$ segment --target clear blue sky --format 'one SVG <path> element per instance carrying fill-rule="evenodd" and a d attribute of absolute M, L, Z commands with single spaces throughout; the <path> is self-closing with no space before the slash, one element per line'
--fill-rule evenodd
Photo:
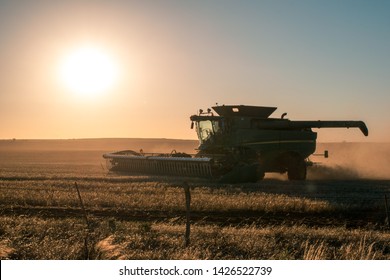
<path fill-rule="evenodd" d="M 206 108 L 216 104 L 246 104 L 278 107 L 275 118 L 287 111 L 289 119 L 326 120 L 349 119 L 365 120 L 371 133 L 366 139 L 358 130 L 319 130 L 319 141 L 390 141 L 390 1 L 355 1 L 351 0 L 295 1 L 114 1 L 0 1 L 0 138 L 74 138 L 97 137 L 156 137 L 193 139 L 197 136 L 189 128 L 189 116 L 201 108 Z M 98 95 L 79 96 L 58 81 L 58 69 L 62 59 L 74 50 L 87 43 L 104 50 L 119 66 L 121 75 L 113 87 Z"/>

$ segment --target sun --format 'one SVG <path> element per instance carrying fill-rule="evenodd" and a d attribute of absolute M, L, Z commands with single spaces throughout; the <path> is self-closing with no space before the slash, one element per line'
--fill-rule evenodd
<path fill-rule="evenodd" d="M 114 86 L 118 78 L 118 68 L 113 59 L 105 51 L 95 47 L 86 46 L 75 50 L 68 54 L 64 59 L 61 65 L 60 72 L 60 76 L 63 84 L 74 93 L 85 96 L 94 96 L 102 93 Z"/>

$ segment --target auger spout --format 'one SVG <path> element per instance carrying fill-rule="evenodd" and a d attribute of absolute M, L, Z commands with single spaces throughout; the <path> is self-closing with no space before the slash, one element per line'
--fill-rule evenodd
<path fill-rule="evenodd" d="M 368 137 L 368 129 L 366 125 L 363 121 L 348 121 L 350 120 L 344 121 L 322 121 L 318 120 L 320 121 L 292 121 L 293 123 L 297 123 L 298 126 L 301 125 L 304 127 L 313 128 L 359 128 L 364 135 Z"/>
<path fill-rule="evenodd" d="M 368 137 L 368 129 L 366 125 L 363 121 L 352 121 L 348 120 L 344 121 L 320 121 L 322 120 L 314 121 L 299 121 L 281 120 L 275 119 L 273 120 L 266 120 L 268 121 L 258 120 L 256 123 L 256 128 L 263 129 L 294 129 L 317 128 L 359 128 L 364 135 Z"/>

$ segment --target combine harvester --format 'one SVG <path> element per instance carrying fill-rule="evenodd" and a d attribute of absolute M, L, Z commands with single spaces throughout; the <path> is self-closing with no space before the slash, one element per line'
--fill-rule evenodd
<path fill-rule="evenodd" d="M 111 171 L 125 172 L 129 174 L 164 175 L 207 178 L 221 182 L 235 183 L 242 182 L 255 182 L 262 179 L 266 172 L 287 173 L 289 180 L 306 180 L 307 167 L 314 164 L 307 158 L 314 153 L 316 146 L 317 133 L 312 131 L 312 128 L 359 128 L 366 137 L 369 131 L 363 121 L 292 121 L 285 118 L 286 112 L 279 118 L 272 118 L 268 117 L 278 108 L 274 107 L 246 106 L 242 105 L 224 106 L 214 106 L 206 111 L 199 110 L 199 114 L 191 116 L 191 128 L 196 128 L 200 144 L 195 155 L 173 152 L 169 154 L 150 154 L 128 150 L 109 153 L 103 155 Z M 323 154 L 327 157 L 327 151 Z"/>

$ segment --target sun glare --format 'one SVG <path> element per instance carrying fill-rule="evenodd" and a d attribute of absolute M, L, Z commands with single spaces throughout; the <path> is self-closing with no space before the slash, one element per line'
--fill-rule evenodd
<path fill-rule="evenodd" d="M 102 50 L 92 47 L 84 47 L 74 51 L 64 58 L 61 68 L 61 79 L 64 85 L 75 93 L 89 96 L 99 94 L 113 87 L 118 77 L 118 70 L 117 66 L 112 59 Z"/>

